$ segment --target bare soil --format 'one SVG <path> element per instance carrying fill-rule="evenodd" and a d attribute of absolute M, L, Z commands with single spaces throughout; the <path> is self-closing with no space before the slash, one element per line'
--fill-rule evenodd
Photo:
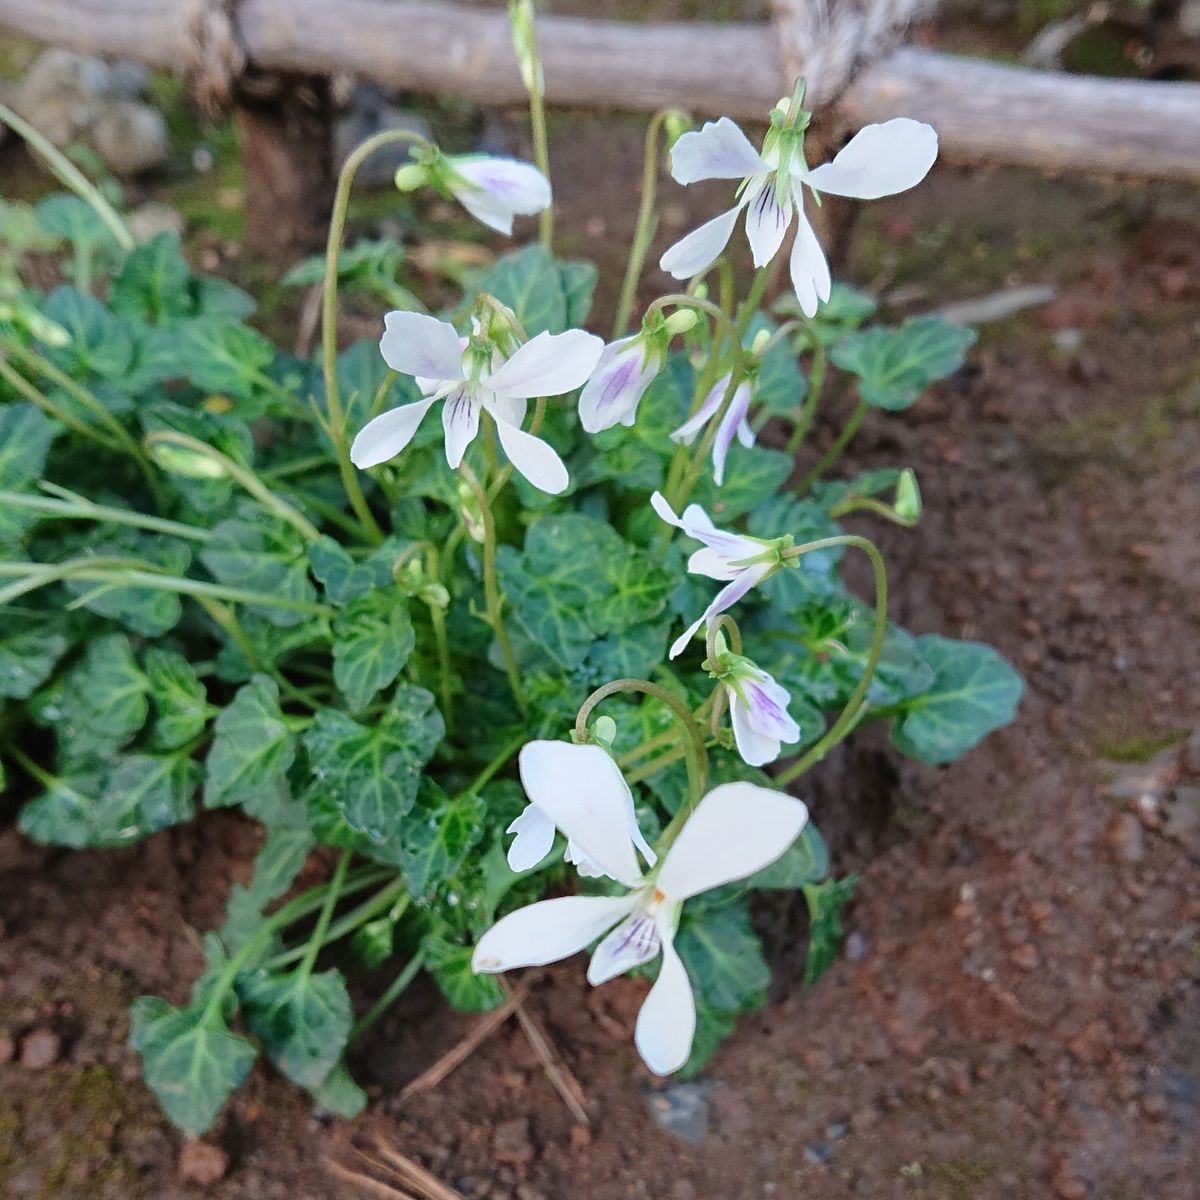
<path fill-rule="evenodd" d="M 1029 690 L 1016 723 L 949 768 L 906 763 L 874 732 L 832 757 L 803 787 L 842 873 L 860 873 L 843 955 L 814 989 L 803 991 L 803 905 L 767 903 L 758 914 L 777 975 L 769 1007 L 744 1021 L 701 1078 L 710 1131 L 694 1146 L 658 1128 L 649 1107 L 681 1100 L 641 1068 L 629 1036 L 644 984 L 626 979 L 591 991 L 579 961 L 550 970 L 529 1001 L 586 1092 L 592 1130 L 577 1128 L 512 1021 L 439 1086 L 401 1105 L 398 1091 L 459 1040 L 476 1019 L 449 1013 L 431 988 L 417 984 L 351 1058 L 374 1103 L 357 1123 L 326 1119 L 266 1067 L 257 1068 L 202 1151 L 186 1147 L 159 1115 L 126 1042 L 128 1001 L 147 990 L 181 998 L 199 967 L 198 932 L 219 923 L 229 883 L 248 878 L 259 837 L 251 823 L 216 813 L 123 853 L 48 852 L 0 830 L 0 1195 L 24 1198 L 303 1200 L 379 1195 L 329 1172 L 379 1135 L 471 1200 L 897 1198 L 908 1200 L 1195 1200 L 1200 1174 L 1200 334 L 1200 202 L 1168 191 L 944 169 L 913 196 L 869 207 L 857 232 L 848 276 L 890 297 L 897 315 L 1023 283 L 1056 283 L 1053 303 L 986 328 L 964 371 L 900 417 L 872 414 L 844 468 L 911 463 L 922 481 L 927 513 L 914 531 L 870 527 L 889 553 L 896 619 L 914 630 L 990 640 L 1024 670 Z M 586 229 L 591 254 L 624 240 L 640 153 L 637 133 L 581 119 L 562 180 L 565 226 Z M 670 192 L 659 241 L 675 237 L 688 215 Z M 831 420 L 801 456 L 809 463 L 835 432 Z M 387 971 L 357 981 L 365 996 L 385 986 Z"/>

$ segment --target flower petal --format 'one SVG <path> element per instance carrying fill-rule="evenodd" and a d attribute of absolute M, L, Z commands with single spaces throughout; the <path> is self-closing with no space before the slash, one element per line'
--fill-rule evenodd
<path fill-rule="evenodd" d="M 741 566 L 732 566 L 728 557 L 720 552 L 710 547 L 703 547 L 692 554 L 688 560 L 687 567 L 688 573 L 700 575 L 719 581 L 727 581 L 735 578 L 743 572 L 745 568 Z"/>
<path fill-rule="evenodd" d="M 395 408 L 379 415 L 367 423 L 354 439 L 350 449 L 350 457 L 353 464 L 361 469 L 367 469 L 385 462 L 401 452 L 413 438 L 421 422 L 435 401 L 428 399 Z"/>
<path fill-rule="evenodd" d="M 516 835 L 508 850 L 507 859 L 510 869 L 518 873 L 534 869 L 552 851 L 555 834 L 555 824 L 531 802 L 507 828 L 506 832 Z"/>
<path fill-rule="evenodd" d="M 577 745 L 559 741 L 540 740 L 527 743 L 519 753 L 520 777 L 527 795 L 579 850 L 617 881 L 632 887 L 641 877 L 628 823 L 633 806 L 632 794 L 617 765 L 604 749 L 594 744 Z"/>
<path fill-rule="evenodd" d="M 714 471 L 714 480 L 718 487 L 723 484 L 726 459 L 735 435 L 746 422 L 751 396 L 750 382 L 743 381 L 737 388 L 727 409 L 719 424 L 712 448 L 712 459 Z"/>
<path fill-rule="evenodd" d="M 727 558 L 736 559 L 751 557 L 762 550 L 762 544 L 753 539 L 719 529 L 713 523 L 705 511 L 698 504 L 691 504 L 685 509 L 682 518 L 676 515 L 662 494 L 656 491 L 651 498 L 651 506 L 661 519 L 722 554 Z"/>
<path fill-rule="evenodd" d="M 476 945 L 472 958 L 472 970 L 476 973 L 494 973 L 525 966 L 542 965 L 565 958 L 581 950 L 623 918 L 637 902 L 637 895 L 627 895 L 613 897 L 570 896 L 541 901 L 513 911 L 483 934 Z"/>
<path fill-rule="evenodd" d="M 597 986 L 653 959 L 660 952 L 661 936 L 654 918 L 639 906 L 602 940 L 593 953 L 587 975 L 590 984 Z"/>
<path fill-rule="evenodd" d="M 458 469 L 466 450 L 477 434 L 481 406 L 465 387 L 459 387 L 445 398 L 442 415 L 447 463 L 453 469 Z"/>
<path fill-rule="evenodd" d="M 678 279 L 688 279 L 702 272 L 716 260 L 725 248 L 731 236 L 741 205 L 738 205 L 705 223 L 668 248 L 660 259 L 659 268 Z"/>
<path fill-rule="evenodd" d="M 689 978 L 670 937 L 664 935 L 662 949 L 663 960 L 658 978 L 645 1000 L 639 1013 L 635 1030 L 635 1043 L 644 1062 L 654 1074 L 665 1075 L 675 1072 L 685 1064 L 690 1054 L 696 1026 L 695 1000 Z"/>
<path fill-rule="evenodd" d="M 780 792 L 746 782 L 735 782 L 714 787 L 701 801 L 668 852 L 655 884 L 671 900 L 680 901 L 752 874 L 782 856 L 804 827 L 809 816 L 805 804 Z"/>
<path fill-rule="evenodd" d="M 714 122 L 708 122 L 699 130 L 685 133 L 678 138 L 670 152 L 671 174 L 677 183 L 684 185 L 707 179 L 741 179 L 760 173 L 765 167 L 763 160 L 737 124 L 727 117 L 722 117 Z"/>
<path fill-rule="evenodd" d="M 866 126 L 850 140 L 831 162 L 818 166 L 803 177 L 803 181 L 819 192 L 859 199 L 873 199 L 902 192 L 918 184 L 929 171 L 937 157 L 938 141 L 936 131 L 927 124 L 907 118 L 896 118 L 883 123 Z"/>
<path fill-rule="evenodd" d="M 768 176 L 750 197 L 747 208 L 746 231 L 751 248 L 755 267 L 762 267 L 772 260 L 781 246 L 792 217 L 792 195 L 788 188 L 779 189 L 775 176 Z"/>
<path fill-rule="evenodd" d="M 400 373 L 424 378 L 425 382 L 463 379 L 463 369 L 459 335 L 451 325 L 428 315 L 405 311 L 392 311 L 385 315 L 385 331 L 379 343 L 382 356 L 389 367 Z"/>
<path fill-rule="evenodd" d="M 550 206 L 552 199 L 551 184 L 540 171 L 530 164 L 511 159 L 481 156 L 449 159 L 453 169 L 473 186 L 465 186 L 452 176 L 448 181 L 450 189 L 462 205 L 483 224 L 503 234 L 511 234 L 514 215 L 529 215 L 540 212 Z"/>
<path fill-rule="evenodd" d="M 673 644 L 669 652 L 669 658 L 673 659 L 682 653 L 698 629 L 737 602 L 772 570 L 772 563 L 762 563 L 752 565 L 741 570 L 715 597 L 698 619 Z"/>
<path fill-rule="evenodd" d="M 604 347 L 603 339 L 581 330 L 570 330 L 560 334 L 540 333 L 516 350 L 514 354 L 484 381 L 486 387 L 503 396 L 527 399 L 560 395 L 584 384 L 595 368 Z"/>
<path fill-rule="evenodd" d="M 798 226 L 790 258 L 790 272 L 793 285 L 802 314 L 811 318 L 816 314 L 819 304 L 828 300 L 831 288 L 831 279 L 828 262 L 802 207 L 797 205 Z"/>
<path fill-rule="evenodd" d="M 500 441 L 506 455 L 515 468 L 535 487 L 549 494 L 556 495 L 564 491 L 569 484 L 569 472 L 557 453 L 549 444 L 501 419 L 495 422 Z"/>
<path fill-rule="evenodd" d="M 695 439 L 699 432 L 718 411 L 731 378 L 728 373 L 717 381 L 700 406 L 684 423 L 669 435 L 672 440 L 690 445 Z"/>
<path fill-rule="evenodd" d="M 579 400 L 579 416 L 585 432 L 596 433 L 620 423 L 631 425 L 642 397 L 662 367 L 657 355 L 647 353 L 644 344 L 637 334 L 613 342 L 605 347 L 594 371 L 585 386 Z"/>
<path fill-rule="evenodd" d="M 737 750 L 743 761 L 752 766 L 762 766 L 778 759 L 781 749 L 781 743 L 779 739 L 757 729 L 750 718 L 748 707 L 733 689 L 728 689 L 730 718 Z"/>

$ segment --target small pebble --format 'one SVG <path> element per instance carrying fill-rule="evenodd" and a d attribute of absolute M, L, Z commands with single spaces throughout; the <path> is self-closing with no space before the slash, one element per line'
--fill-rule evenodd
<path fill-rule="evenodd" d="M 183 1179 L 205 1186 L 212 1186 L 224 1177 L 228 1169 L 228 1156 L 220 1147 L 206 1142 L 188 1139 L 183 1145 L 178 1162 L 178 1173 Z"/>
<path fill-rule="evenodd" d="M 805 1146 L 804 1153 L 806 1161 L 813 1165 L 820 1165 L 828 1161 L 832 1152 L 830 1146 L 826 1143 L 814 1143 Z"/>
<path fill-rule="evenodd" d="M 22 1039 L 20 1061 L 22 1066 L 29 1070 L 43 1070 L 57 1062 L 61 1052 L 61 1040 L 58 1035 L 49 1029 L 42 1028 L 33 1030 Z"/>
<path fill-rule="evenodd" d="M 534 1148 L 530 1135 L 530 1126 L 528 1118 L 518 1117 L 503 1122 L 497 1126 L 493 1140 L 493 1149 L 496 1159 L 501 1162 L 516 1165 L 528 1163 L 534 1157 Z"/>
<path fill-rule="evenodd" d="M 8 1063 L 12 1060 L 15 1054 L 15 1044 L 12 1038 L 7 1036 L 0 1036 L 0 1064 Z"/>

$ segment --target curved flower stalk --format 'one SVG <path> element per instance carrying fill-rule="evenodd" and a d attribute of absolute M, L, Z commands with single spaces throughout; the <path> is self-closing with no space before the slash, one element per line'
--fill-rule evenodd
<path fill-rule="evenodd" d="M 518 761 L 522 783 L 530 802 L 505 831 L 516 835 L 508 850 L 507 861 L 514 872 L 527 871 L 538 865 L 552 850 L 556 829 L 554 815 L 559 795 L 564 789 L 570 803 L 580 808 L 587 808 L 596 803 L 595 794 L 623 793 L 624 825 L 631 840 L 651 868 L 658 860 L 637 825 L 632 793 L 611 756 L 598 745 L 540 740 L 528 743 L 521 750 Z M 593 859 L 573 841 L 568 841 L 565 860 L 575 865 L 583 877 L 599 877 L 606 874 L 602 864 Z"/>
<path fill-rule="evenodd" d="M 369 422 L 355 438 L 349 455 L 356 466 L 366 469 L 393 458 L 409 444 L 429 409 L 441 399 L 447 463 L 455 470 L 478 431 L 481 411 L 487 411 L 495 421 L 500 442 L 511 463 L 532 485 L 553 495 L 563 491 L 569 483 L 568 473 L 557 453 L 546 443 L 521 429 L 529 398 L 564 394 L 583 384 L 595 367 L 603 347 L 602 339 L 578 329 L 558 334 L 541 333 L 506 356 L 491 341 L 479 335 L 463 340 L 449 323 L 421 313 L 388 312 L 379 349 L 391 369 L 413 376 L 426 399 L 387 411 Z"/>
<path fill-rule="evenodd" d="M 501 234 L 511 235 L 514 216 L 537 214 L 550 207 L 552 200 L 551 186 L 545 175 L 533 165 L 518 160 L 481 155 L 447 156 L 434 148 L 421 155 L 421 161 L 400 167 L 396 172 L 395 183 L 401 191 L 410 191 L 429 183 L 453 197 L 477 220 Z"/>
<path fill-rule="evenodd" d="M 779 758 L 783 745 L 798 742 L 802 731 L 789 712 L 790 694 L 771 675 L 749 659 L 724 649 L 724 638 L 718 633 L 716 661 L 710 666 L 725 690 L 736 748 L 743 761 L 752 766 L 764 766 Z"/>
<path fill-rule="evenodd" d="M 621 338 L 606 345 L 595 370 L 582 392 L 579 403 L 580 420 L 585 432 L 596 433 L 618 424 L 633 426 L 641 399 L 665 364 L 669 342 L 674 335 L 687 332 L 695 326 L 697 319 L 695 312 L 689 309 L 679 310 L 664 319 L 659 309 L 652 309 L 643 322 L 642 329 L 636 334 Z"/>
<path fill-rule="evenodd" d="M 658 868 L 645 875 L 639 871 L 634 846 L 627 829 L 626 785 L 609 777 L 589 788 L 585 804 L 576 799 L 579 777 L 574 770 L 546 773 L 546 792 L 539 802 L 548 818 L 604 872 L 625 886 L 625 893 L 615 896 L 568 896 L 538 902 L 508 914 L 480 938 L 471 961 L 475 973 L 492 973 L 555 962 L 581 951 L 599 937 L 588 972 L 589 982 L 596 986 L 662 955 L 659 975 L 640 1009 L 634 1041 L 646 1065 L 658 1075 L 670 1074 L 684 1065 L 690 1054 L 696 1026 L 695 1002 L 688 974 L 673 943 L 684 905 L 691 897 L 751 875 L 780 857 L 804 828 L 808 813 L 803 803 L 781 793 L 744 782 L 719 785 L 701 799 Z"/>
<path fill-rule="evenodd" d="M 697 504 L 688 505 L 681 517 L 677 516 L 661 493 L 656 491 L 651 498 L 651 506 L 661 519 L 704 544 L 704 548 L 693 553 L 688 562 L 688 571 L 721 581 L 729 581 L 702 613 L 671 646 L 669 656 L 672 660 L 683 651 L 699 628 L 732 606 L 754 587 L 785 565 L 782 552 L 791 538 L 766 540 L 718 529 L 704 510 Z"/>
<path fill-rule="evenodd" d="M 790 259 L 791 280 L 802 312 L 810 318 L 830 295 L 831 279 L 826 257 L 804 212 L 804 190 L 807 186 L 819 203 L 821 193 L 860 199 L 873 199 L 905 191 L 923 180 L 937 157 L 937 135 L 931 126 L 905 117 L 865 126 L 830 162 L 810 169 L 803 158 L 803 135 L 809 115 L 798 111 L 798 103 L 782 104 L 771 113 L 772 121 L 760 154 L 733 121 L 725 116 L 679 138 L 671 152 L 671 174 L 680 185 L 711 179 L 738 179 L 738 203 L 673 244 L 661 257 L 660 267 L 678 279 L 687 279 L 707 269 L 725 249 L 740 214 L 745 210 L 746 232 L 756 268 L 773 260 L 795 215 L 797 231 Z"/>
<path fill-rule="evenodd" d="M 712 446 L 713 478 L 718 487 L 723 484 L 726 460 L 735 437 L 746 448 L 753 447 L 757 438 L 747 418 L 752 397 L 751 382 L 744 378 L 737 385 L 729 404 L 720 420 Z M 691 445 L 704 427 L 718 414 L 732 378 L 728 373 L 719 379 L 695 413 L 682 425 L 670 434 L 671 440 Z"/>

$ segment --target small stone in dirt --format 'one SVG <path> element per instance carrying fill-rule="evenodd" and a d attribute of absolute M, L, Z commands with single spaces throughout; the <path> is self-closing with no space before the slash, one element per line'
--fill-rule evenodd
<path fill-rule="evenodd" d="M 531 1161 L 534 1155 L 534 1148 L 530 1135 L 529 1120 L 523 1116 L 502 1122 L 497 1128 L 493 1140 L 493 1151 L 498 1161 L 514 1165 L 522 1165 Z"/>
<path fill-rule="evenodd" d="M 814 1143 L 804 1146 L 804 1156 L 806 1161 L 812 1165 L 821 1165 L 828 1161 L 832 1152 L 831 1147 L 826 1143 Z"/>
<path fill-rule="evenodd" d="M 6 1036 L 0 1036 L 0 1065 L 10 1062 L 14 1056 L 15 1052 L 15 1044 L 13 1038 Z"/>
<path fill-rule="evenodd" d="M 1129 811 L 1115 816 L 1109 824 L 1106 834 L 1106 842 L 1115 859 L 1121 864 L 1134 865 L 1141 862 L 1145 856 L 1145 846 L 1143 828 L 1135 815 Z"/>
<path fill-rule="evenodd" d="M 837 1141 L 847 1136 L 850 1128 L 848 1122 L 835 1122 L 826 1126 L 825 1133 L 826 1138 L 830 1141 Z"/>
<path fill-rule="evenodd" d="M 1023 970 L 1032 970 L 1037 967 L 1039 961 L 1037 951 L 1033 945 L 1027 942 L 1014 947 L 1010 954 L 1010 960 L 1017 966 Z"/>
<path fill-rule="evenodd" d="M 22 1066 L 29 1070 L 43 1070 L 57 1062 L 61 1052 L 61 1040 L 57 1034 L 50 1029 L 40 1028 L 32 1031 L 22 1040 L 20 1061 Z"/>
<path fill-rule="evenodd" d="M 178 1163 L 178 1173 L 183 1179 L 205 1186 L 210 1186 L 221 1180 L 228 1170 L 228 1156 L 220 1147 L 206 1142 L 195 1140 L 188 1140 L 183 1144 Z"/>
<path fill-rule="evenodd" d="M 648 1088 L 645 1093 L 646 1103 L 652 1118 L 660 1128 L 692 1144 L 698 1144 L 709 1131 L 709 1093 L 711 1085 L 700 1082 L 672 1083 L 659 1092 Z"/>

